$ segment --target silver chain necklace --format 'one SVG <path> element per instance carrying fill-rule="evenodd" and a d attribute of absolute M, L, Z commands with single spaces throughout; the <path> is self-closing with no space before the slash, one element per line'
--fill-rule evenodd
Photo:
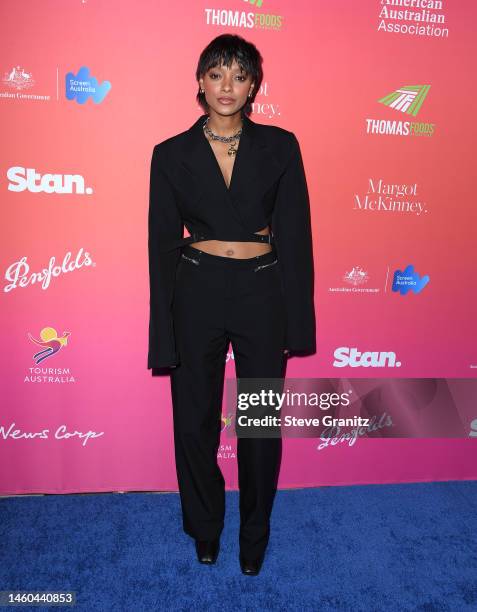
<path fill-rule="evenodd" d="M 210 117 L 207 117 L 203 124 L 203 128 L 206 133 L 214 140 L 218 140 L 225 143 L 230 143 L 230 147 L 227 152 L 229 156 L 234 156 L 237 152 L 236 145 L 237 147 L 237 142 L 240 138 L 243 129 L 243 125 L 237 133 L 231 136 L 221 136 L 214 133 L 212 131 L 207 125 Z"/>

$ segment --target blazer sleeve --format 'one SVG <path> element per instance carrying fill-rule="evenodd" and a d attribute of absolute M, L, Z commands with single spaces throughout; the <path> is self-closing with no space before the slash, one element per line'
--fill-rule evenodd
<path fill-rule="evenodd" d="M 176 202 L 173 188 L 164 171 L 165 157 L 160 145 L 156 145 L 153 151 L 150 169 L 150 179 L 148 225 L 148 245 L 150 296 L 149 339 L 148 360 L 148 369 L 177 366 L 180 360 L 176 348 L 172 315 L 172 304 L 176 269 L 181 250 L 162 251 L 163 244 L 171 240 L 183 238 L 183 223 Z"/>
<path fill-rule="evenodd" d="M 316 353 L 316 327 L 314 301 L 314 268 L 309 197 L 300 146 L 295 134 L 291 132 L 291 154 L 283 174 L 280 179 L 272 219 L 272 229 L 279 259 L 287 318 L 286 331 L 286 347 L 291 352 Z"/>

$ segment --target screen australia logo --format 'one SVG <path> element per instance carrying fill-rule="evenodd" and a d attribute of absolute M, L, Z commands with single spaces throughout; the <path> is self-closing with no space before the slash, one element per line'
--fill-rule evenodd
<path fill-rule="evenodd" d="M 411 291 L 416 294 L 420 293 L 424 288 L 429 283 L 430 279 L 429 275 L 420 276 L 418 272 L 415 271 L 413 265 L 409 265 L 403 270 L 405 271 L 399 270 L 395 271 L 392 284 L 392 291 L 400 293 L 401 295 L 405 295 Z"/>
<path fill-rule="evenodd" d="M 395 118 L 366 118 L 366 133 L 372 135 L 411 136 L 433 136 L 435 129 L 435 124 L 424 121 L 414 120 L 421 111 L 430 89 L 430 85 L 412 85 L 408 86 L 403 86 L 393 91 L 378 99 L 377 102 L 387 107 L 394 112 L 410 116 L 410 120 Z"/>
<path fill-rule="evenodd" d="M 102 102 L 111 88 L 111 83 L 105 80 L 100 83 L 96 78 L 90 75 L 90 69 L 84 66 L 79 69 L 78 73 L 68 72 L 65 77 L 66 97 L 69 100 L 75 100 L 80 104 L 85 104 L 90 97 L 94 103 L 98 104 Z"/>

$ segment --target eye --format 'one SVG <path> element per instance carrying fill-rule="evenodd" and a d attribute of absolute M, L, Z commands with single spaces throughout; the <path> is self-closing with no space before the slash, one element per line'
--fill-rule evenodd
<path fill-rule="evenodd" d="M 242 75 L 239 75 L 238 78 L 242 80 L 242 82 L 246 80 L 247 77 Z"/>

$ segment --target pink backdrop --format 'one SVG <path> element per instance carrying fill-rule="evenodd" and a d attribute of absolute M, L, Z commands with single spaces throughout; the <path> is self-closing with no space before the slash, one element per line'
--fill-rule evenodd
<path fill-rule="evenodd" d="M 132 490 L 176 490 L 169 377 L 153 377 L 146 368 L 148 315 L 147 218 L 150 155 L 154 144 L 189 127 L 202 112 L 195 102 L 195 67 L 201 50 L 213 37 L 225 32 L 237 33 L 256 44 L 264 57 L 265 78 L 252 115 L 254 122 L 276 124 L 295 132 L 301 144 L 312 204 L 316 278 L 317 355 L 289 360 L 288 377 L 440 377 L 471 378 L 476 376 L 474 151 L 475 67 L 477 5 L 469 0 L 444 1 L 440 9 L 393 14 L 397 7 L 374 0 L 304 0 L 294 5 L 284 0 L 259 0 L 103 2 L 46 0 L 40 3 L 3 0 L 1 9 L 2 75 L 0 102 L 2 109 L 2 320 L 0 444 L 0 493 Z M 337 445 L 320 452 L 314 439 L 286 439 L 279 487 L 476 478 L 477 470 L 475 438 L 363 440 L 353 446 Z M 395 352 L 400 368 L 336 367 L 334 352 L 341 347 Z M 401 294 L 392 290 L 394 273 L 410 265 L 430 282 L 420 291 Z M 229 489 L 237 488 L 235 443 L 224 435 L 220 461 Z M 85 83 L 86 97 L 67 95 L 67 75 Z M 40 337 L 59 350 L 37 364 Z M 416 115 L 406 111 L 406 103 L 421 95 Z M 235 377 L 233 357 L 230 353 L 225 376 Z M 64 437 L 59 429 L 93 435 Z"/>

